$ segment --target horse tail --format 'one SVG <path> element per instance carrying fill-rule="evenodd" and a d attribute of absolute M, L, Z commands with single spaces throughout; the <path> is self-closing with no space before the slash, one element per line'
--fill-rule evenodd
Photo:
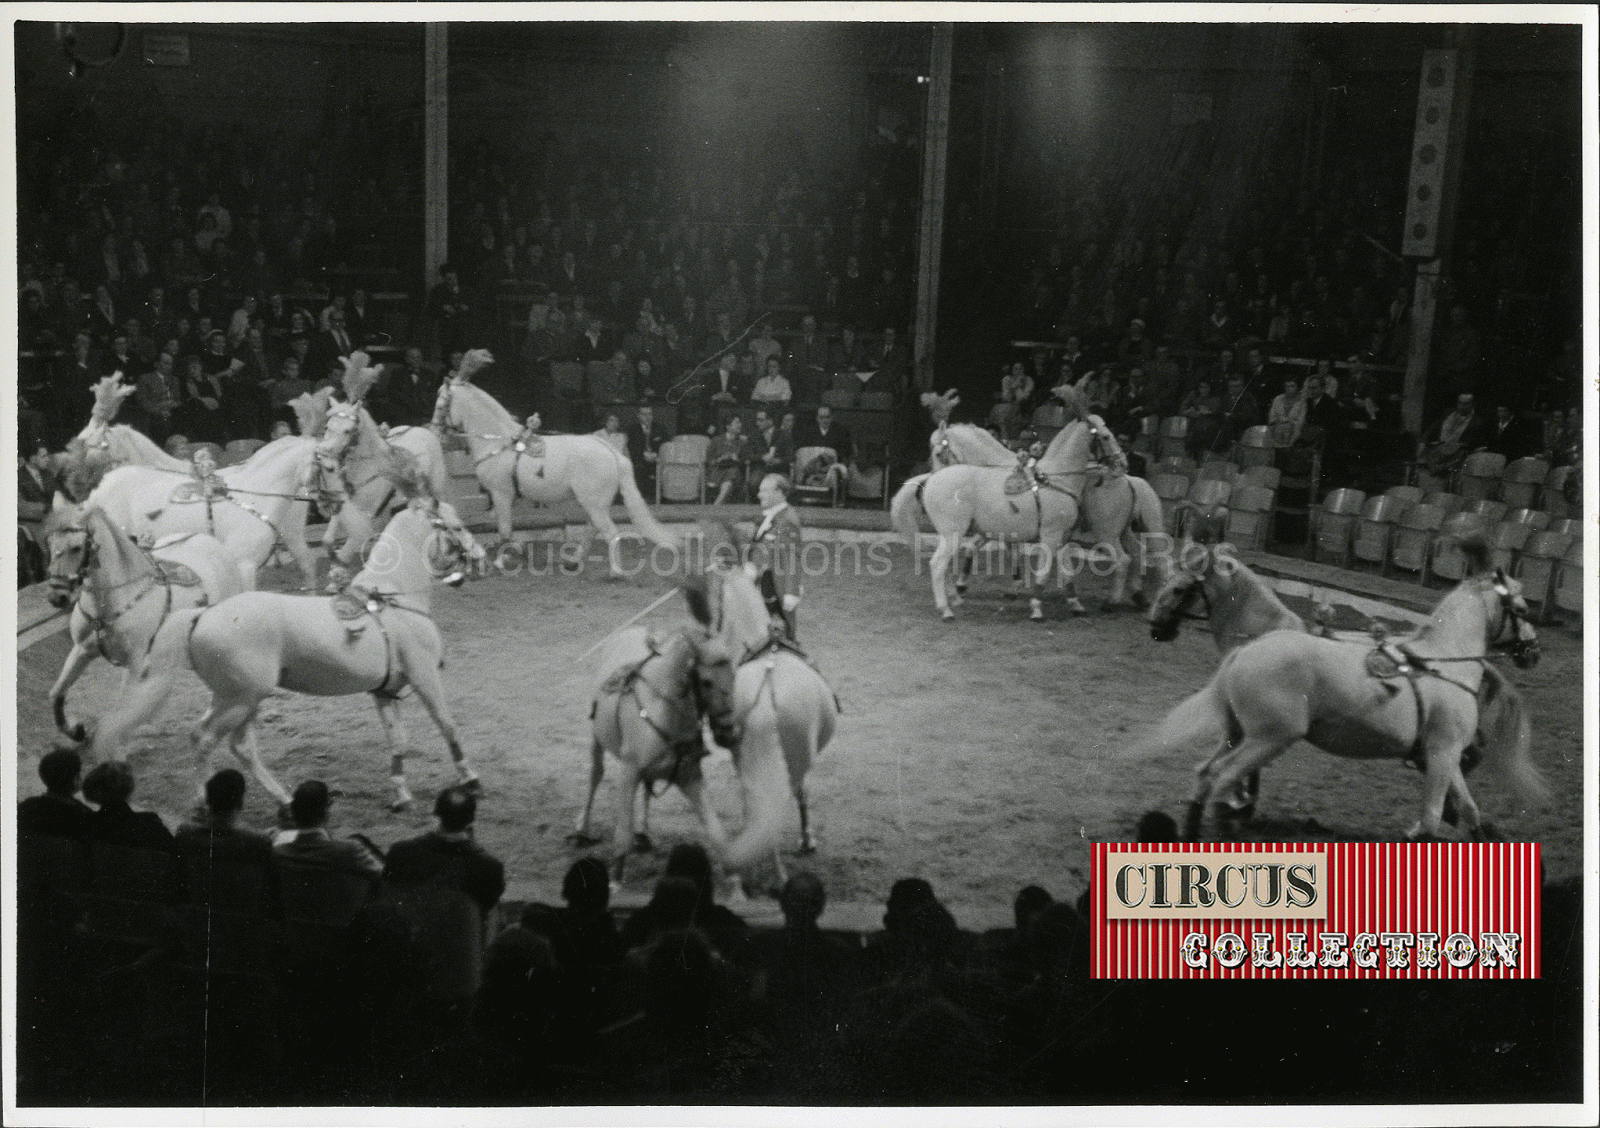
<path fill-rule="evenodd" d="M 1227 666 L 1226 660 L 1207 685 L 1174 708 L 1163 721 L 1157 736 L 1157 744 L 1163 748 L 1173 748 L 1188 744 L 1203 737 L 1208 741 L 1219 740 L 1231 723 L 1230 710 L 1220 685 L 1222 672 Z"/>
<path fill-rule="evenodd" d="M 1499 670 L 1486 664 L 1479 694 L 1478 742 L 1490 766 L 1505 777 L 1523 800 L 1530 804 L 1548 801 L 1550 791 L 1542 774 L 1532 759 L 1530 722 L 1520 693 Z"/>
<path fill-rule="evenodd" d="M 779 845 L 784 829 L 791 792 L 789 776 L 777 729 L 780 718 L 773 716 L 771 733 L 759 735 L 753 742 L 748 732 L 740 749 L 739 773 L 746 802 L 746 820 L 740 831 L 723 845 L 723 862 L 731 869 L 741 869 L 773 853 Z M 758 742 L 767 746 L 753 747 Z"/>
<path fill-rule="evenodd" d="M 1146 479 L 1129 475 L 1128 480 L 1133 490 L 1135 515 L 1143 533 L 1148 534 L 1165 534 L 1164 517 L 1159 497 Z"/>
<path fill-rule="evenodd" d="M 921 489 L 931 476 L 930 472 L 910 477 L 897 492 L 891 503 L 891 524 L 911 548 L 915 551 L 920 533 L 917 514 L 921 508 Z"/>
<path fill-rule="evenodd" d="M 616 455 L 619 475 L 619 484 L 622 500 L 634 529 L 657 546 L 664 547 L 677 547 L 677 541 L 663 524 L 656 519 L 649 509 L 635 482 L 631 460 L 603 443 Z"/>
<path fill-rule="evenodd" d="M 124 695 L 101 719 L 94 736 L 93 757 L 98 762 L 110 758 L 119 758 L 137 729 L 153 717 L 171 696 L 172 684 L 179 671 L 193 668 L 189 653 L 189 641 L 196 622 L 206 608 L 195 607 L 173 612 L 158 630 L 145 657 L 132 668 Z"/>

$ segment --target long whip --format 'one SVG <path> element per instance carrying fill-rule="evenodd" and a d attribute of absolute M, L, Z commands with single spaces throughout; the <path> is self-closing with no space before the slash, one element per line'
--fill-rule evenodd
<path fill-rule="evenodd" d="M 679 588 L 675 586 L 658 598 L 648 606 L 614 629 L 583 653 L 576 661 L 581 663 L 619 632 L 632 625 L 658 608 L 679 592 Z"/>

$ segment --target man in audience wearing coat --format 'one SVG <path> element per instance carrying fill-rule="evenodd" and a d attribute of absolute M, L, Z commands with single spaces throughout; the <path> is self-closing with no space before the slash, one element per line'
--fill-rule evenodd
<path fill-rule="evenodd" d="M 466 787 L 452 786 L 440 791 L 434 807 L 438 828 L 415 838 L 400 841 L 389 847 L 382 874 L 388 882 L 432 885 L 455 889 L 472 898 L 486 918 L 499 901 L 505 889 L 504 865 L 475 842 L 473 832 L 476 810 L 476 798 Z"/>

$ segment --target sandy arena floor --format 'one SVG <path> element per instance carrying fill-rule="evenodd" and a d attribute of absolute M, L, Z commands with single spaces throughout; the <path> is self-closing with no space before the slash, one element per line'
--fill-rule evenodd
<path fill-rule="evenodd" d="M 810 780 L 818 854 L 806 863 L 822 876 L 834 900 L 881 900 L 899 876 L 925 876 L 949 902 L 1004 913 L 1018 888 L 1035 881 L 1059 895 L 1075 895 L 1085 882 L 1091 839 L 1129 839 L 1141 813 L 1156 806 L 1178 815 L 1202 750 L 1158 758 L 1139 749 L 1167 709 L 1204 682 L 1217 661 L 1209 638 L 1190 628 L 1173 644 L 1152 642 L 1141 614 L 1098 612 L 1102 590 L 1086 584 L 1090 615 L 1073 620 L 1055 600 L 1044 625 L 1026 622 L 1026 603 L 1005 596 L 1010 585 L 996 580 L 978 586 L 953 625 L 937 619 L 925 575 L 913 575 L 908 554 L 897 546 L 890 574 L 808 579 L 800 636 L 836 688 L 844 709 L 837 735 Z M 435 594 L 435 611 L 449 645 L 446 678 L 465 745 L 487 788 L 479 819 L 479 841 L 506 861 L 510 880 L 553 885 L 577 853 L 564 842 L 583 800 L 588 774 L 588 707 L 596 672 L 575 664 L 580 653 L 667 588 L 663 580 L 605 581 L 592 564 L 586 575 L 496 576 Z M 415 700 L 401 706 L 415 751 L 408 766 L 418 808 L 399 817 L 386 811 L 388 762 L 375 710 L 363 698 L 317 699 L 283 695 L 266 704 L 260 738 L 269 766 L 287 786 L 317 776 L 337 788 L 336 829 L 364 832 L 383 845 L 426 828 L 431 795 L 451 778 L 442 741 Z M 1551 877 L 1576 873 L 1581 859 L 1582 654 L 1576 632 L 1554 623 L 1543 630 L 1544 662 L 1531 672 L 1503 666 L 1525 694 L 1534 722 L 1535 752 L 1556 797 L 1547 810 L 1517 810 L 1509 793 L 1491 778 L 1472 779 L 1484 813 L 1509 839 L 1542 841 Z M 1300 745 L 1268 770 L 1254 836 L 1301 840 L 1398 837 L 1415 818 L 1421 777 L 1396 762 L 1349 762 Z M 192 766 L 186 735 L 207 704 L 199 679 L 186 674 L 174 699 L 131 756 L 140 785 L 134 801 L 177 819 L 189 804 Z M 68 648 L 63 634 L 19 655 L 20 791 L 37 792 L 36 761 L 55 739 L 46 694 Z M 629 885 L 646 887 L 672 843 L 698 834 L 687 804 L 674 792 L 656 803 L 651 822 L 657 852 L 632 866 Z M 82 680 L 72 698 L 74 715 L 93 717 L 110 701 L 122 674 L 101 663 Z M 720 811 L 736 825 L 740 808 L 731 759 L 719 752 L 708 772 Z M 272 822 L 271 804 L 253 783 L 246 816 L 261 826 Z M 609 828 L 617 797 L 608 780 L 596 804 L 598 825 Z M 668 625 L 686 614 L 675 599 L 650 618 Z"/>

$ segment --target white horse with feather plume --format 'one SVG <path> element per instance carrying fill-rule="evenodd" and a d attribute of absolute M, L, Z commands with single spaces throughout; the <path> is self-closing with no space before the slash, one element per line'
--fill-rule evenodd
<path fill-rule="evenodd" d="M 1104 545 L 1111 556 L 1112 573 L 1111 607 L 1127 603 L 1129 570 L 1136 559 L 1140 564 L 1131 598 L 1136 605 L 1147 601 L 1150 574 L 1138 536 L 1166 532 L 1159 498 L 1146 480 L 1126 473 L 1126 461 L 1117 442 L 1103 422 L 1083 409 L 1079 392 L 1064 389 L 1057 394 L 1093 428 L 1100 464 L 1091 468 L 1081 499 L 1079 527 L 1073 531 L 1073 539 L 1093 546 Z M 959 464 L 1014 469 L 1024 457 L 1008 448 L 988 430 L 975 424 L 949 423 L 950 412 L 960 403 L 959 394 L 953 389 L 943 394 L 925 393 L 921 399 L 938 425 L 930 437 L 930 472 Z M 966 587 L 966 573 L 980 537 L 969 539 L 953 565 L 957 603 Z M 1082 612 L 1073 579 L 1066 576 L 1071 611 Z"/>
<path fill-rule="evenodd" d="M 546 505 L 574 498 L 607 543 L 612 575 L 621 576 L 620 533 L 610 514 L 610 505 L 619 492 L 635 531 L 659 547 L 678 547 L 675 538 L 651 513 L 637 487 L 630 460 L 605 441 L 590 435 L 540 435 L 533 426 L 516 421 L 492 396 L 471 382 L 473 375 L 494 361 L 485 348 L 468 351 L 459 367 L 441 386 L 432 426 L 456 431 L 465 437 L 479 482 L 489 495 L 500 536 L 509 541 L 513 531 L 512 502 L 519 496 Z"/>

